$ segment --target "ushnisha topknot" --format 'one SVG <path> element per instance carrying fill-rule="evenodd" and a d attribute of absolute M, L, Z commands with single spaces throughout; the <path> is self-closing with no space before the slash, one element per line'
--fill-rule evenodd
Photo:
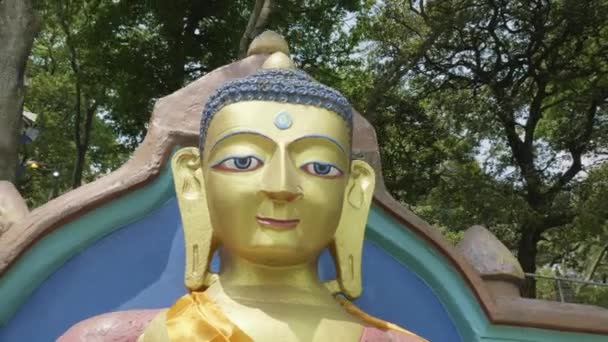
<path fill-rule="evenodd" d="M 352 116 L 353 110 L 347 99 L 338 91 L 316 81 L 303 71 L 296 69 L 291 60 L 285 53 L 287 49 L 287 44 L 281 36 L 271 31 L 266 31 L 252 42 L 251 47 L 263 47 L 262 51 L 268 53 L 275 51 L 267 60 L 260 70 L 251 75 L 225 83 L 213 92 L 204 106 L 201 118 L 199 148 L 203 150 L 208 128 L 215 114 L 224 107 L 230 104 L 247 101 L 267 101 L 315 106 L 334 112 L 344 119 L 352 135 Z M 255 52 L 257 48 L 250 48 L 250 52 Z"/>

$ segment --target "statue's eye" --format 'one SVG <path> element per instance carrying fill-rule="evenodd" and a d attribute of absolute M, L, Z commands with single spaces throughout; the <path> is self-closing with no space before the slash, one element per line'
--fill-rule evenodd
<path fill-rule="evenodd" d="M 308 173 L 313 175 L 330 178 L 335 178 L 339 177 L 343 175 L 343 173 L 340 169 L 333 165 L 328 163 L 314 162 L 309 162 L 311 163 L 304 164 L 301 168 Z"/>
<path fill-rule="evenodd" d="M 212 166 L 213 169 L 220 170 L 238 172 L 251 171 L 257 169 L 263 165 L 261 160 L 253 156 L 244 156 L 242 157 L 233 157 L 227 158 L 216 164 Z"/>

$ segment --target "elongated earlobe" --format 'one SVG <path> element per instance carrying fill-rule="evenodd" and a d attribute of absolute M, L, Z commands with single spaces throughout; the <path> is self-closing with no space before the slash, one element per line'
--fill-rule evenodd
<path fill-rule="evenodd" d="M 336 267 L 337 279 L 327 282 L 326 286 L 335 294 L 341 293 L 351 299 L 359 297 L 362 291 L 361 262 L 364 236 L 375 185 L 375 176 L 372 167 L 364 161 L 356 160 L 352 162 L 350 177 L 346 189 L 341 219 L 333 241 L 330 246 L 330 251 L 333 257 Z"/>
<path fill-rule="evenodd" d="M 212 226 L 210 222 L 199 152 L 197 148 L 189 147 L 178 150 L 172 159 L 172 168 L 177 199 L 180 210 L 185 242 L 186 265 L 185 274 L 185 286 L 192 291 L 200 291 L 207 287 L 217 279 L 217 275 L 210 273 L 209 268 L 212 256 L 217 247 L 217 241 L 213 236 Z"/>

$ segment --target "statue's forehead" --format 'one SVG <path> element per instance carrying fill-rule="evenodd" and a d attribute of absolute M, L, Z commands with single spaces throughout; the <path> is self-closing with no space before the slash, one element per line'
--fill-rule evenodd
<path fill-rule="evenodd" d="M 227 134 L 232 131 L 249 131 L 258 132 L 278 142 L 289 142 L 305 136 L 323 136 L 334 140 L 347 150 L 350 148 L 350 130 L 345 120 L 337 114 L 322 108 L 305 105 L 264 101 L 249 101 L 231 104 L 221 109 L 214 117 L 209 126 L 206 139 L 206 146 L 210 146 Z"/>

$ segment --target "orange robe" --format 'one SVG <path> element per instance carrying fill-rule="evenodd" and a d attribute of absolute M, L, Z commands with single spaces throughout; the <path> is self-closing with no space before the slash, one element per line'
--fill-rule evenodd
<path fill-rule="evenodd" d="M 253 340 L 227 318 L 219 307 L 203 292 L 192 292 L 179 299 L 168 311 L 166 317 L 166 326 L 171 342 L 253 342 Z M 403 342 L 422 342 L 426 340 L 396 325 L 368 315 L 346 300 L 338 299 L 345 309 L 351 314 L 358 317 L 368 324 L 361 337 L 361 341 L 372 342 L 388 341 Z"/>

